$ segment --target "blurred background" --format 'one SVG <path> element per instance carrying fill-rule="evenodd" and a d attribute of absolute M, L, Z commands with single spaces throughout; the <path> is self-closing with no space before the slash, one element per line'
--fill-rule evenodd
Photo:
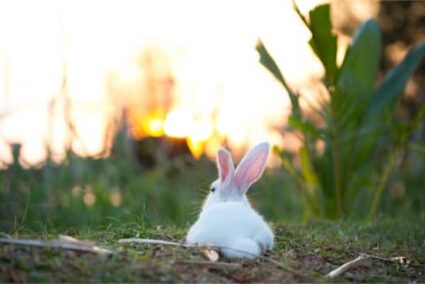
<path fill-rule="evenodd" d="M 195 218 L 209 185 L 217 176 L 214 160 L 217 149 L 224 146 L 231 150 L 237 160 L 256 143 L 266 141 L 291 153 L 298 153 L 301 143 L 295 134 L 285 130 L 290 112 L 290 102 L 285 90 L 261 64 L 255 46 L 259 38 L 264 42 L 291 87 L 302 95 L 301 106 L 306 110 L 319 108 L 323 90 L 319 85 L 324 74 L 322 66 L 308 45 L 311 34 L 295 12 L 291 1 L 183 1 L 4 1 L 0 4 L 0 229 L 7 231 L 23 227 L 35 228 L 103 225 L 115 222 L 145 222 L 153 224 L 187 224 Z M 341 64 L 346 50 L 357 27 L 368 18 L 377 18 L 383 33 L 383 49 L 379 72 L 380 76 L 402 61 L 410 47 L 425 38 L 425 4 L 419 1 L 336 1 L 331 1 L 332 20 L 338 39 L 337 62 Z M 414 216 L 423 212 L 425 179 L 421 174 L 425 171 L 423 145 L 425 135 L 423 127 L 415 132 L 419 154 L 407 155 L 401 168 L 390 181 L 381 206 L 384 215 Z M 256 207 L 272 220 L 302 220 L 301 197 L 283 169 L 277 156 L 272 156 L 266 175 L 250 193 Z M 410 120 L 425 101 L 425 68 L 423 63 L 407 85 L 404 96 L 396 115 L 399 120 Z M 297 4 L 303 14 L 320 4 L 330 1 L 298 0 Z"/>

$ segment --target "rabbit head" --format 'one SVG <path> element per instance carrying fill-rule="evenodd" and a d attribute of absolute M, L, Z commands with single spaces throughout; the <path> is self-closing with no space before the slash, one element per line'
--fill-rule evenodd
<path fill-rule="evenodd" d="M 214 204 L 230 201 L 239 201 L 249 205 L 246 193 L 252 184 L 259 180 L 263 173 L 268 159 L 270 147 L 268 143 L 264 142 L 251 149 L 243 158 L 235 170 L 234 165 L 231 155 L 227 150 L 223 149 L 218 150 L 217 157 L 217 165 L 219 174 L 219 178 L 211 184 L 211 190 L 204 204 L 203 208 L 204 210 Z"/>

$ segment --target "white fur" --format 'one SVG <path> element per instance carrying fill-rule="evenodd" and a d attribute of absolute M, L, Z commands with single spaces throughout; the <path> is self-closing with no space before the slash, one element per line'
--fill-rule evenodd
<path fill-rule="evenodd" d="M 218 152 L 217 164 L 219 171 L 219 179 L 211 185 L 216 189 L 208 195 L 198 219 L 192 226 L 189 231 L 186 238 L 187 243 L 192 244 L 199 244 L 217 246 L 222 247 L 221 251 L 225 257 L 232 258 L 254 258 L 260 256 L 264 251 L 272 249 L 274 240 L 274 236 L 272 230 L 263 219 L 251 206 L 245 194 L 251 185 L 260 178 L 264 170 L 267 160 L 269 152 L 269 147 L 268 143 L 262 143 L 254 148 L 244 157 L 236 170 L 234 169 L 233 162 L 230 155 L 226 150 L 222 149 Z"/>

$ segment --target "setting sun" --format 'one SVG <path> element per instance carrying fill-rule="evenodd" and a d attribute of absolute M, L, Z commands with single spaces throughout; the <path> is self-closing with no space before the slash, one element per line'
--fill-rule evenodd
<path fill-rule="evenodd" d="M 135 138 L 166 136 L 184 138 L 194 156 L 198 157 L 203 153 L 213 157 L 217 148 L 224 143 L 238 153 L 260 141 L 267 140 L 274 144 L 286 146 L 277 130 L 285 124 L 289 105 L 284 91 L 271 75 L 258 63 L 258 55 L 255 50 L 256 41 L 260 38 L 267 43 L 293 87 L 311 94 L 309 84 L 321 76 L 322 68 L 306 45 L 310 35 L 294 13 L 290 1 L 272 1 L 266 6 L 257 1 L 246 3 L 242 1 L 208 1 L 201 4 L 197 1 L 97 1 L 84 2 L 76 1 L 44 1 L 28 4 L 24 10 L 18 2 L 0 3 L 0 93 L 2 117 L 0 125 L 3 140 L 8 144 L 19 143 L 23 145 L 23 159 L 29 164 L 39 163 L 46 157 L 46 144 L 51 153 L 60 159 L 68 146 L 82 156 L 96 155 L 106 149 L 105 135 L 111 122 L 124 111 L 126 120 L 130 126 L 130 134 Z M 321 1 L 306 1 L 300 8 L 307 10 Z M 10 155 L 3 149 L 2 160 L 10 163 Z M 21 131 L 31 122 L 31 129 Z M 233 20 L 237 12 L 239 21 Z"/>
<path fill-rule="evenodd" d="M 0 283 L 67 282 L 206 283 L 425 282 L 425 193 L 425 28 L 425 6 L 422 1 L 320 0 L 107 0 L 16 0 L 0 2 Z"/>

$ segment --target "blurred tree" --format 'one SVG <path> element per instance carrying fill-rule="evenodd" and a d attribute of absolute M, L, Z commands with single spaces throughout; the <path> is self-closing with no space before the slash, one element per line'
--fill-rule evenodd
<path fill-rule="evenodd" d="M 380 73 L 384 74 L 390 69 L 400 63 L 406 54 L 409 48 L 416 43 L 425 39 L 425 4 L 421 1 L 372 1 L 366 0 L 346 1 L 332 0 L 332 19 L 334 24 L 334 28 L 341 34 L 352 37 L 358 26 L 364 21 L 370 18 L 377 18 L 380 27 L 382 31 L 384 53 L 381 59 L 380 69 Z M 422 63 L 408 84 L 406 89 L 406 93 L 398 109 L 397 116 L 401 119 L 411 120 L 420 107 L 425 101 L 425 63 Z"/>
<path fill-rule="evenodd" d="M 381 71 L 385 72 L 400 62 L 411 46 L 420 41 L 425 40 L 425 3 L 421 1 L 380 1 L 380 8 L 378 16 L 378 21 L 381 27 L 383 35 L 384 55 L 381 61 Z M 407 85 L 406 94 L 403 99 L 398 112 L 399 119 L 412 119 L 413 116 L 425 102 L 425 62 L 422 62 L 411 80 Z"/>

